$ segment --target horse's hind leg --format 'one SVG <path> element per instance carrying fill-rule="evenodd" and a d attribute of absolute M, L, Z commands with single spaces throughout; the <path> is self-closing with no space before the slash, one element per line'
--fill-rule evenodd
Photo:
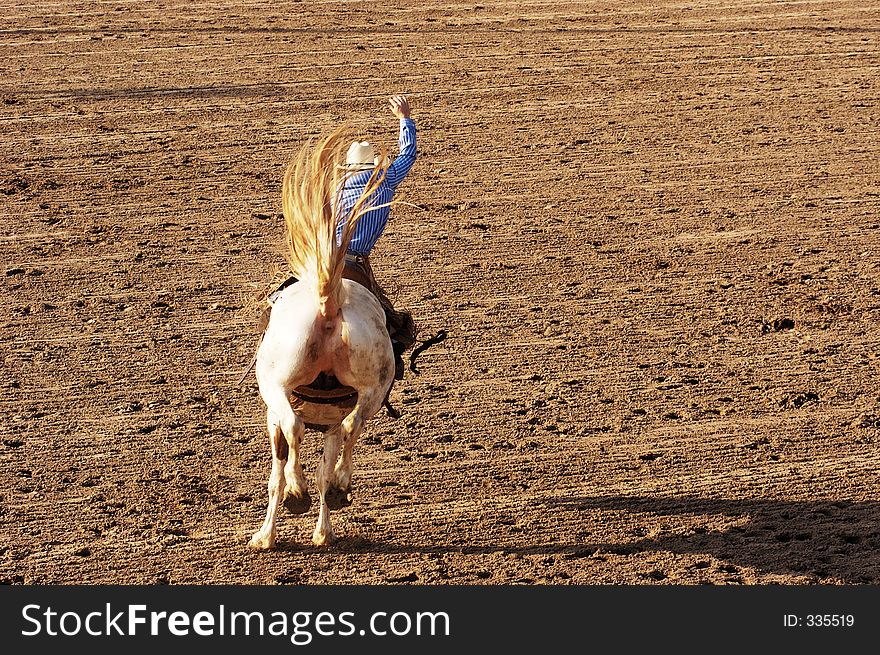
<path fill-rule="evenodd" d="M 285 483 L 283 495 L 284 506 L 293 514 L 302 514 L 308 511 L 311 506 L 311 501 L 302 467 L 300 449 L 304 434 L 305 428 L 303 421 L 296 415 L 290 403 L 287 391 L 281 387 L 261 390 L 269 411 L 279 418 L 277 422 L 281 427 L 289 448 L 289 458 L 285 458 L 284 469 L 284 477 Z"/>
<path fill-rule="evenodd" d="M 341 426 L 338 425 L 329 429 L 325 434 L 325 441 L 323 454 L 317 468 L 317 485 L 320 499 L 318 520 L 312 538 L 314 544 L 320 546 L 336 543 L 337 539 L 332 529 L 329 516 L 329 509 L 326 498 L 335 461 L 338 457 L 341 444 L 341 437 L 340 432 Z"/>
<path fill-rule="evenodd" d="M 268 484 L 269 501 L 265 520 L 259 531 L 255 533 L 249 543 L 250 547 L 261 550 L 275 548 L 277 511 L 282 501 L 289 510 L 295 513 L 305 513 L 309 508 L 311 503 L 301 465 L 299 450 L 304 432 L 304 424 L 294 413 L 287 399 L 286 393 L 283 389 L 278 393 L 267 393 L 267 423 L 272 454 L 272 468 Z"/>
<path fill-rule="evenodd" d="M 282 433 L 280 425 L 274 422 L 270 415 L 268 428 L 270 445 L 272 454 L 272 467 L 268 483 L 268 494 L 269 498 L 266 516 L 260 529 L 253 535 L 248 544 L 249 547 L 258 550 L 274 549 L 276 542 L 276 529 L 277 511 L 282 499 L 282 492 L 285 482 L 284 466 L 288 456 L 288 445 Z"/>
<path fill-rule="evenodd" d="M 350 505 L 351 453 L 355 443 L 362 431 L 366 421 L 380 409 L 384 398 L 383 394 L 369 391 L 360 393 L 358 403 L 352 411 L 339 425 L 332 428 L 325 433 L 325 442 L 324 451 L 317 471 L 317 484 L 320 495 L 319 515 L 313 536 L 313 542 L 317 545 L 333 544 L 336 540 L 330 520 L 330 510 Z M 340 450 L 343 450 L 342 462 L 338 463 Z"/>
<path fill-rule="evenodd" d="M 352 456 L 354 447 L 364 428 L 366 421 L 379 411 L 384 401 L 384 395 L 375 396 L 368 394 L 364 398 L 363 407 L 358 407 L 344 420 L 342 427 L 342 456 L 336 464 L 332 481 L 328 494 L 328 502 L 330 509 L 338 509 L 349 506 L 352 500 L 351 483 L 353 471 Z"/>

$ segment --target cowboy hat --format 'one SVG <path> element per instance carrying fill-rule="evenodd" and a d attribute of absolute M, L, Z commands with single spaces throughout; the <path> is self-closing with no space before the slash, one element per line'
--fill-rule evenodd
<path fill-rule="evenodd" d="M 378 165 L 379 158 L 376 154 L 372 145 L 366 141 L 355 141 L 350 146 L 347 152 L 345 168 L 349 170 L 366 170 L 371 169 Z"/>

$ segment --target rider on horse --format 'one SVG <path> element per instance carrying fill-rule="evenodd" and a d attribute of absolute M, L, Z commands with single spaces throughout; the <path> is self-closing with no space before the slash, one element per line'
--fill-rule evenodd
<path fill-rule="evenodd" d="M 395 359 L 395 379 L 400 380 L 403 376 L 403 365 L 402 354 L 415 344 L 416 330 L 411 314 L 395 310 L 391 302 L 375 279 L 369 260 L 369 254 L 382 234 L 389 219 L 392 200 L 397 189 L 416 161 L 416 130 L 414 121 L 410 116 L 410 106 L 406 96 L 396 95 L 389 99 L 390 110 L 400 121 L 399 144 L 400 154 L 388 165 L 384 178 L 368 202 L 372 208 L 359 218 L 346 255 L 347 272 L 345 276 L 356 280 L 371 290 L 380 302 L 386 314 L 386 323 L 392 343 Z M 344 166 L 345 174 L 340 192 L 337 196 L 339 200 L 340 231 L 347 216 L 364 191 L 374 171 L 381 163 L 372 145 L 366 141 L 354 141 L 349 148 Z M 288 278 L 269 298 L 270 306 L 279 291 L 295 282 L 296 278 Z M 269 316 L 264 316 L 265 323 Z"/>
<path fill-rule="evenodd" d="M 416 161 L 416 130 L 414 121 L 410 116 L 410 106 L 406 96 L 396 95 L 389 99 L 390 110 L 400 121 L 399 144 L 400 153 L 388 167 L 385 177 L 368 204 L 375 206 L 359 219 L 348 249 L 348 254 L 362 267 L 370 282 L 370 287 L 386 311 L 386 319 L 395 355 L 396 379 L 403 379 L 402 354 L 415 343 L 415 328 L 411 314 L 395 310 L 384 292 L 376 282 L 369 261 L 369 254 L 383 232 L 388 221 L 394 193 Z M 375 167 L 380 163 L 371 145 L 365 141 L 352 143 L 347 153 L 346 166 L 347 172 L 340 200 L 341 206 L 340 216 L 346 216 L 363 192 Z"/>

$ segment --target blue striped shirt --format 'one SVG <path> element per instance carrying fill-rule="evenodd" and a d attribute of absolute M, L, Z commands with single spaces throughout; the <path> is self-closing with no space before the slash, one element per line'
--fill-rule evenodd
<path fill-rule="evenodd" d="M 400 119 L 399 154 L 391 164 L 382 183 L 369 200 L 369 205 L 374 206 L 390 203 L 397 188 L 409 172 L 416 160 L 416 135 L 415 122 L 410 118 Z M 357 255 L 368 255 L 382 234 L 389 218 L 391 207 L 381 206 L 366 213 L 359 220 L 347 251 Z M 361 196 L 371 175 L 371 170 L 354 172 L 346 178 L 340 200 L 340 216 L 347 217 L 353 206 Z M 341 225 L 337 232 L 338 237 L 341 233 Z"/>

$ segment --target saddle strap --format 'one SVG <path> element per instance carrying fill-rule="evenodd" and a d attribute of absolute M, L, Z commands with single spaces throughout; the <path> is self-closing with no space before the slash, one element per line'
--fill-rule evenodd
<path fill-rule="evenodd" d="M 418 375 L 420 374 L 415 365 L 416 358 L 431 346 L 439 343 L 445 340 L 448 336 L 446 330 L 440 329 L 436 335 L 421 342 L 419 346 L 413 350 L 410 356 L 410 369 L 414 374 Z"/>
<path fill-rule="evenodd" d="M 290 393 L 301 401 L 316 404 L 328 404 L 328 405 L 344 403 L 356 399 L 358 395 L 356 391 L 341 395 L 313 395 L 302 390 L 307 389 L 312 390 L 308 387 L 299 387 Z"/>

